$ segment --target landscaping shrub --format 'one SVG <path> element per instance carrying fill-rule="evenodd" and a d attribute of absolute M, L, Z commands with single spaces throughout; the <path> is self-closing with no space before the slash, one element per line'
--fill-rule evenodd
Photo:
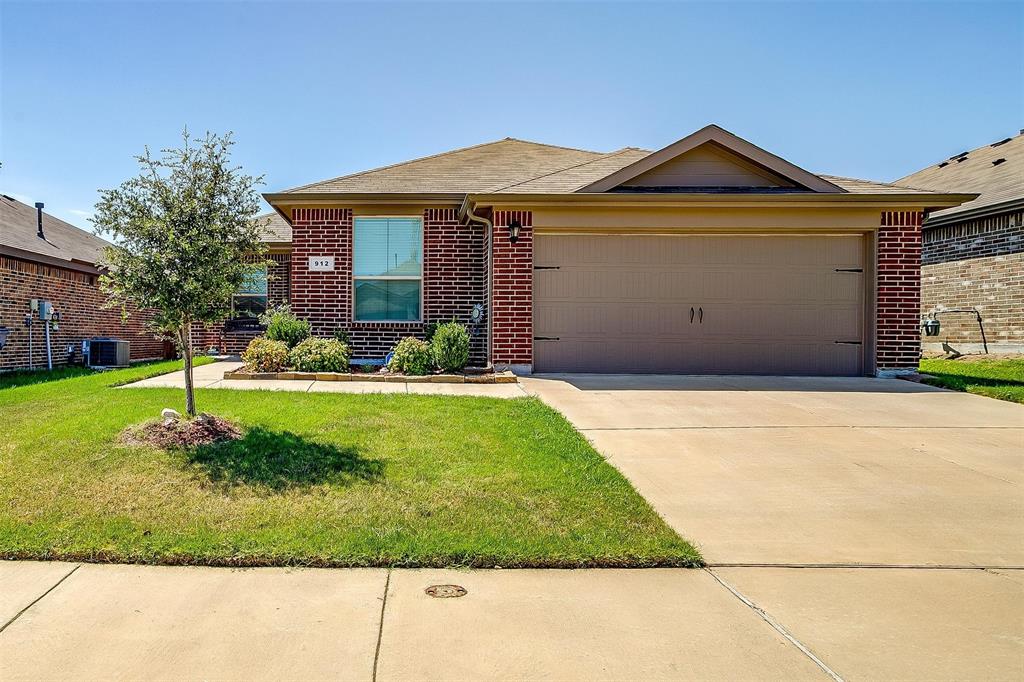
<path fill-rule="evenodd" d="M 293 348 L 305 339 L 309 338 L 311 334 L 311 326 L 308 321 L 300 319 L 292 313 L 288 304 L 282 304 L 267 310 L 259 319 L 261 323 L 267 327 L 265 334 L 268 339 L 284 342 L 289 348 Z"/>
<path fill-rule="evenodd" d="M 348 330 L 342 327 L 335 329 L 333 334 L 334 338 L 347 346 L 351 346 L 351 339 L 350 334 Z"/>
<path fill-rule="evenodd" d="M 295 369 L 299 371 L 316 372 L 347 372 L 349 367 L 350 349 L 347 345 L 335 339 L 310 337 L 296 345 L 290 352 L 290 360 Z"/>
<path fill-rule="evenodd" d="M 425 375 L 429 373 L 432 367 L 432 361 L 429 343 L 414 337 L 405 337 L 396 346 L 387 368 L 393 372 L 400 372 L 411 375 Z"/>
<path fill-rule="evenodd" d="M 454 372 L 462 370 L 468 362 L 469 357 L 470 337 L 466 327 L 454 321 L 438 325 L 430 344 L 431 353 L 435 366 L 444 371 Z"/>
<path fill-rule="evenodd" d="M 261 336 L 252 340 L 240 356 L 247 370 L 258 372 L 275 372 L 283 370 L 288 364 L 289 355 L 288 346 L 282 341 L 274 340 Z"/>

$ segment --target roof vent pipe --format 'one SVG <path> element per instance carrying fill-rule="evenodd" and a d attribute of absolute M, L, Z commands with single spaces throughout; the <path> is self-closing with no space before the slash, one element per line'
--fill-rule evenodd
<path fill-rule="evenodd" d="M 36 202 L 35 207 L 37 210 L 37 236 L 42 239 L 45 239 L 43 228 L 43 214 L 44 202 Z"/>

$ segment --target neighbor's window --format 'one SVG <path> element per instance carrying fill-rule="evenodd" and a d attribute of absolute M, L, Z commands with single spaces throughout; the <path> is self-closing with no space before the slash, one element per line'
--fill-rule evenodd
<path fill-rule="evenodd" d="M 420 321 L 422 271 L 422 224 L 420 218 L 356 217 L 354 221 L 354 320 L 359 321 Z"/>
<path fill-rule="evenodd" d="M 268 302 L 267 297 L 267 272 L 265 267 L 248 275 L 242 286 L 232 298 L 232 318 L 253 318 L 257 317 L 266 311 Z"/>

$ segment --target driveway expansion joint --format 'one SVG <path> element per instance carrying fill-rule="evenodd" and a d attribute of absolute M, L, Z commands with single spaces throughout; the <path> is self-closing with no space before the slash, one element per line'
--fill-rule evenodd
<path fill-rule="evenodd" d="M 2 633 L 32 607 L 53 591 L 82 566 L 82 564 L 76 564 L 71 570 L 62 577 L 48 589 L 35 599 L 19 611 L 11 618 L 0 627 L 0 633 Z"/>
<path fill-rule="evenodd" d="M 392 568 L 388 568 L 386 578 L 381 607 L 378 630 L 373 663 L 371 681 L 376 682 L 378 669 L 384 623 L 385 611 L 387 603 Z"/>
<path fill-rule="evenodd" d="M 752 610 L 764 621 L 784 638 L 792 644 L 806 656 L 825 673 L 831 677 L 835 682 L 846 682 L 843 678 L 820 659 L 805 645 L 801 642 L 780 623 L 769 614 L 712 571 L 708 566 L 704 570 L 717 582 L 745 605 Z"/>

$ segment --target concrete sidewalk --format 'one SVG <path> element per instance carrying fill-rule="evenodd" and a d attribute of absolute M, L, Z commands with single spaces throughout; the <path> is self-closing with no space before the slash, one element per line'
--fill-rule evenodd
<path fill-rule="evenodd" d="M 5 681 L 49 679 L 274 679 L 361 679 L 365 680 L 464 679 L 832 679 L 840 678 L 1019 679 L 1024 665 L 1020 628 L 1024 574 L 1019 571 L 929 570 L 911 579 L 907 570 L 788 569 L 518 570 L 240 569 L 21 562 L 0 562 L 0 675 Z M 462 598 L 434 599 L 423 590 L 433 584 L 459 584 L 469 591 Z M 798 570 L 806 577 L 797 595 L 779 573 Z M 874 599 L 860 599 L 865 589 L 874 590 Z M 955 623 L 936 617 L 956 612 Z"/>
<path fill-rule="evenodd" d="M 194 387 L 199 388 L 287 391 L 321 393 L 349 393 L 360 394 L 377 393 L 464 396 L 504 398 L 525 397 L 526 393 L 519 384 L 461 384 L 353 381 L 265 380 L 249 380 L 223 379 L 223 373 L 238 370 L 242 365 L 241 361 L 223 360 L 213 363 L 196 367 L 193 371 Z M 120 388 L 184 388 L 184 371 L 180 370 L 125 385 Z"/>

